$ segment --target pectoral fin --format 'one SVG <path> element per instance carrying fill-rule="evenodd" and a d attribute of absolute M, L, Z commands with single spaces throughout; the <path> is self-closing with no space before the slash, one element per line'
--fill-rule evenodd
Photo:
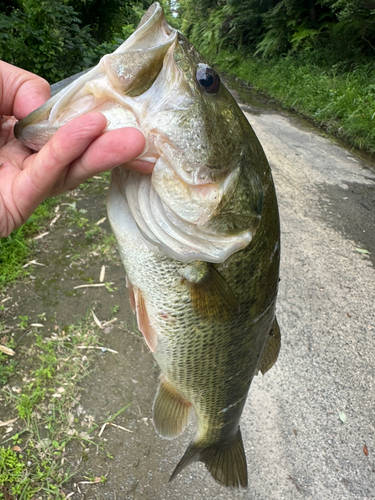
<path fill-rule="evenodd" d="M 126 287 L 128 288 L 129 292 L 129 300 L 132 311 L 135 315 L 136 311 L 135 296 L 133 287 L 129 281 L 127 275 L 126 277 Z"/>
<path fill-rule="evenodd" d="M 259 365 L 259 369 L 263 375 L 273 366 L 277 359 L 279 354 L 281 343 L 281 336 L 279 327 L 276 318 L 271 329 L 269 339 L 267 344 L 264 349 Z"/>
<path fill-rule="evenodd" d="M 162 377 L 156 394 L 153 406 L 153 419 L 155 428 L 159 435 L 166 438 L 174 438 L 182 432 L 188 424 L 191 410 L 191 403 L 184 399 L 177 390 L 168 383 L 164 377 Z"/>
<path fill-rule="evenodd" d="M 129 290 L 129 298 L 132 311 L 136 313 L 138 328 L 143 335 L 145 341 L 152 352 L 156 352 L 157 340 L 157 336 L 155 331 L 150 323 L 144 299 L 141 292 L 138 288 L 133 286 L 126 277 L 126 283 Z"/>
<path fill-rule="evenodd" d="M 198 316 L 212 320 L 226 321 L 239 312 L 239 304 L 233 292 L 224 279 L 211 263 L 197 261 L 191 265 L 185 266 L 180 269 L 180 273 L 186 281 L 187 286 L 189 287 L 191 298 L 193 308 Z"/>

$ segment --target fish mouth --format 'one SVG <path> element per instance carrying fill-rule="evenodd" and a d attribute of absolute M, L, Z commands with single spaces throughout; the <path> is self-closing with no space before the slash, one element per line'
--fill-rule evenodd
<path fill-rule="evenodd" d="M 70 82 L 57 93 L 48 101 L 25 118 L 16 123 L 14 130 L 14 137 L 33 150 L 39 151 L 61 126 L 76 117 L 91 111 L 100 111 L 106 116 L 108 124 L 106 131 L 129 126 L 139 128 L 141 108 L 133 99 L 144 93 L 155 81 L 163 65 L 164 58 L 168 50 L 178 39 L 177 31 L 170 27 L 165 19 L 163 11 L 159 4 L 155 3 L 145 14 L 135 32 L 120 46 L 111 54 L 105 55 L 96 66 Z M 126 111 L 120 117 L 119 107 Z"/>

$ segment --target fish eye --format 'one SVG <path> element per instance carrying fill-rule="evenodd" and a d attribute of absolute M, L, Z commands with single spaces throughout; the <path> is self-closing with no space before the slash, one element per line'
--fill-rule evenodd
<path fill-rule="evenodd" d="M 196 80 L 199 85 L 205 92 L 210 93 L 214 93 L 218 92 L 220 85 L 220 78 L 216 71 L 211 68 L 207 66 L 198 66 L 196 73 Z"/>

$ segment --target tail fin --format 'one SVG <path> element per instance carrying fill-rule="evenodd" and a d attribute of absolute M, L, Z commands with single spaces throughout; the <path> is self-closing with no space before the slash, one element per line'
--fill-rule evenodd
<path fill-rule="evenodd" d="M 199 443 L 191 442 L 187 449 L 171 476 L 169 481 L 171 481 L 187 466 L 196 461 L 201 461 L 204 463 L 214 479 L 222 485 L 235 488 L 241 487 L 246 488 L 248 483 L 246 459 L 240 429 L 238 428 L 237 434 L 233 441 L 229 443 L 220 443 L 216 445 L 208 447 L 201 447 Z"/>

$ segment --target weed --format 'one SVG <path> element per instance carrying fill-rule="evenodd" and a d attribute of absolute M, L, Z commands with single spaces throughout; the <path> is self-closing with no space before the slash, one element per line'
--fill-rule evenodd
<path fill-rule="evenodd" d="M 107 282 L 104 284 L 106 289 L 110 292 L 113 293 L 116 289 L 117 291 L 117 287 L 112 287 L 112 284 Z"/>
<path fill-rule="evenodd" d="M 4 448 L 0 448 L 0 498 L 8 498 L 3 494 L 6 493 L 5 487 L 7 488 L 10 494 L 14 496 L 21 494 L 22 488 L 22 483 L 21 485 L 22 478 L 26 469 L 26 465 L 23 460 L 21 455 L 19 455 L 13 450 Z"/>
<path fill-rule="evenodd" d="M 114 317 L 117 313 L 119 309 L 119 305 L 117 304 L 115 305 L 111 308 L 111 315 Z"/>
<path fill-rule="evenodd" d="M 79 426 L 88 425 L 74 418 L 73 408 L 77 401 L 77 384 L 87 372 L 89 360 L 86 351 L 79 348 L 83 345 L 95 346 L 98 341 L 97 329 L 88 319 L 78 325 L 66 327 L 53 333 L 49 339 L 35 333 L 35 340 L 25 355 L 36 360 L 35 367 L 23 377 L 24 383 L 20 395 L 8 390 L 7 395 L 9 406 L 16 410 L 21 423 L 14 435 L 2 442 L 3 446 L 10 441 L 15 450 L 0 446 L 0 498 L 9 498 L 9 495 L 27 500 L 34 498 L 39 494 L 46 498 L 59 500 L 64 498 L 63 485 L 71 477 L 71 473 L 63 469 L 64 457 L 67 444 L 73 440 L 80 442 L 86 448 L 88 443 L 94 443 L 89 433 L 98 427 L 90 421 L 90 431 L 80 431 Z M 95 482 L 105 482 L 105 477 L 95 478 Z"/>
<path fill-rule="evenodd" d="M 51 217 L 53 213 L 52 209 L 57 204 L 58 200 L 56 197 L 55 199 L 49 199 L 39 206 L 34 213 L 24 225 L 14 231 L 7 238 L 0 238 L 0 288 L 14 281 L 18 278 L 27 276 L 29 272 L 26 268 L 22 268 L 33 249 L 34 244 L 31 238 L 34 234 L 38 232 L 47 218 Z"/>
<path fill-rule="evenodd" d="M 9 378 L 15 371 L 17 364 L 16 360 L 8 355 L 0 351 L 0 387 L 1 387 L 7 384 Z M 0 339 L 0 343 L 5 346 L 12 349 L 14 346 L 14 339 L 8 339 L 7 337 L 3 337 L 3 339 Z M 3 325 L 0 323 L 0 335 L 1 333 Z"/>
<path fill-rule="evenodd" d="M 28 326 L 28 321 L 29 319 L 27 315 L 23 316 L 18 316 L 18 317 L 21 321 L 18 325 L 21 330 L 25 330 Z"/>

